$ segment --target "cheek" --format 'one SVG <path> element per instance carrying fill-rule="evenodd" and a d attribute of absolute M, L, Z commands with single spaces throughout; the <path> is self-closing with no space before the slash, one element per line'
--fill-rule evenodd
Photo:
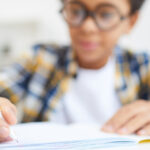
<path fill-rule="evenodd" d="M 120 39 L 120 34 L 118 34 L 115 32 L 110 32 L 112 33 L 108 32 L 110 33 L 105 33 L 105 36 L 102 38 L 104 38 L 103 43 L 105 46 L 105 48 L 110 50 L 111 49 L 112 50 L 115 46 L 117 44 L 119 37 Z"/>
<path fill-rule="evenodd" d="M 125 34 L 126 27 L 125 26 L 121 26 L 111 31 L 107 32 L 106 31 L 103 37 L 105 39 L 103 40 L 104 44 L 104 46 L 105 44 L 108 49 L 113 49 L 116 45 L 117 44 L 119 39 Z"/>
<path fill-rule="evenodd" d="M 73 43 L 78 37 L 79 35 L 80 37 L 80 30 L 76 28 L 71 28 L 70 26 L 69 30 L 70 36 L 72 40 Z"/>

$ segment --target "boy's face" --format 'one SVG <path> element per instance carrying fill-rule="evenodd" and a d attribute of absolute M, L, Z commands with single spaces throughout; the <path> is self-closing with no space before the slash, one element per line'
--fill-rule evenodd
<path fill-rule="evenodd" d="M 72 46 L 75 52 L 79 62 L 80 63 L 90 67 L 98 65 L 102 61 L 105 59 L 107 60 L 108 58 L 112 53 L 113 48 L 114 48 L 117 43 L 118 39 L 124 34 L 128 33 L 132 27 L 135 22 L 136 18 L 136 17 L 131 16 L 126 19 L 121 21 L 114 27 L 112 29 L 106 30 L 99 28 L 92 17 L 88 17 L 83 21 L 81 25 L 77 26 L 73 26 L 69 25 L 69 29 L 72 41 Z M 116 11 L 114 8 L 109 10 L 109 8 L 100 8 L 102 9 L 97 11 L 102 13 L 98 15 L 102 16 L 103 18 L 103 11 L 105 14 L 105 11 L 109 13 L 110 10 L 115 13 L 116 15 L 118 11 L 120 14 L 118 15 L 127 16 L 128 16 L 130 12 L 130 5 L 128 1 L 129 0 L 77 0 L 84 5 L 87 10 L 91 11 L 96 10 L 97 6 L 106 5 L 104 4 L 109 5 L 109 4 L 113 6 L 118 10 Z M 104 14 L 105 17 L 109 17 L 106 20 L 104 25 L 110 27 L 109 18 L 111 15 Z M 79 8 L 75 4 L 74 9 Z M 70 1 L 78 1 L 76 0 L 67 0 Z M 115 23 L 115 18 L 114 21 Z"/>

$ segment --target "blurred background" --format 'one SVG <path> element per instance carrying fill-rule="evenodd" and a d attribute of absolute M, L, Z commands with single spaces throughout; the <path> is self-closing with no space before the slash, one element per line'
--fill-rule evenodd
<path fill-rule="evenodd" d="M 0 0 L 0 67 L 4 65 L 8 65 L 15 59 L 24 53 L 30 51 L 32 46 L 37 43 L 52 43 L 62 45 L 68 45 L 70 42 L 67 26 L 59 12 L 60 8 L 61 8 L 61 4 L 60 0 Z M 150 12 L 150 1 L 147 0 L 142 10 L 141 14 L 140 19 L 132 33 L 123 37 L 119 42 L 123 46 L 139 51 L 144 50 L 150 51 L 150 18 L 149 20 Z"/>

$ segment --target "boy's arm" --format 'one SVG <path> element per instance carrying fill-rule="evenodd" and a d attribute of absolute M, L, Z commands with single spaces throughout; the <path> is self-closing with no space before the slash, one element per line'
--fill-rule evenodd
<path fill-rule="evenodd" d="M 28 56 L 26 56 L 22 57 L 21 62 L 20 60 L 16 63 L 15 63 L 9 67 L 1 69 L 0 72 L 0 97 L 3 97 L 9 99 L 13 104 L 17 104 L 22 99 L 24 95 L 27 91 L 28 87 L 28 83 L 29 83 L 31 78 L 34 73 L 34 70 L 36 66 L 35 57 L 32 55 Z"/>

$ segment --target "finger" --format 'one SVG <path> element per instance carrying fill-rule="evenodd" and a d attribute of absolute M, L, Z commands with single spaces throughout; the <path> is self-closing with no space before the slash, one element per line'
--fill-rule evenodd
<path fill-rule="evenodd" d="M 138 115 L 134 118 L 133 118 L 128 122 L 120 129 L 116 131 L 117 133 L 122 134 L 130 134 L 134 133 L 138 130 L 144 126 L 148 123 L 150 122 L 150 114 L 148 113 L 141 113 L 143 114 Z"/>
<path fill-rule="evenodd" d="M 12 141 L 14 140 L 10 137 L 6 137 L 8 138 L 5 138 L 1 140 L 0 139 L 0 143 Z"/>
<path fill-rule="evenodd" d="M 15 114 L 17 114 L 17 111 L 15 105 L 12 104 L 8 99 L 0 97 L 0 106 L 9 105 L 10 107 L 14 113 Z"/>
<path fill-rule="evenodd" d="M 7 123 L 11 125 L 16 124 L 17 120 L 16 117 L 17 119 L 16 114 L 16 110 L 15 106 L 6 100 L 5 101 L 2 99 L 0 99 L 0 111 L 4 119 Z"/>
<path fill-rule="evenodd" d="M 10 133 L 9 127 L 7 123 L 2 119 L 0 119 L 0 142 L 1 142 L 8 138 Z"/>
<path fill-rule="evenodd" d="M 136 116 L 138 114 L 145 111 L 146 102 L 142 101 L 138 101 L 138 102 L 133 103 L 125 106 L 116 113 L 112 119 L 111 119 L 103 126 L 102 130 L 106 132 L 114 132 L 118 129 L 120 128 L 127 122 L 132 118 Z"/>
<path fill-rule="evenodd" d="M 150 123 L 148 124 L 138 131 L 137 132 L 138 135 L 143 136 L 150 136 Z"/>
<path fill-rule="evenodd" d="M 12 125 L 16 124 L 17 120 L 16 118 L 16 114 L 14 114 L 14 113 L 10 107 L 6 106 L 4 106 L 1 110 L 1 112 L 5 120 L 8 124 Z"/>

